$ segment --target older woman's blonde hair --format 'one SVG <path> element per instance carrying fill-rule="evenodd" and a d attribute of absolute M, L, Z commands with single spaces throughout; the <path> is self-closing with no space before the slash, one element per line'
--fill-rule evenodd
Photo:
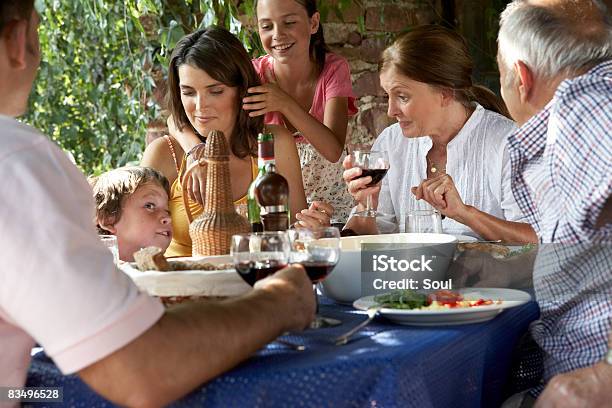
<path fill-rule="evenodd" d="M 466 40 L 458 33 L 438 25 L 421 25 L 414 28 L 397 38 L 394 43 L 385 49 L 379 63 L 379 71 L 383 72 L 393 67 L 401 74 L 415 81 L 427 84 L 438 89 L 451 91 L 457 101 L 467 107 L 471 107 L 475 101 L 485 108 L 496 112 L 510 118 L 510 116 L 504 101 L 487 88 L 473 83 L 472 78 L 474 63 L 469 51 Z"/>

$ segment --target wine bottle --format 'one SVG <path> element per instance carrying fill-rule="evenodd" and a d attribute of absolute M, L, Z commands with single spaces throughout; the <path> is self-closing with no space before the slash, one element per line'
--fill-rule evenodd
<path fill-rule="evenodd" d="M 270 162 L 265 164 L 265 174 L 257 179 L 255 185 L 255 196 L 260 208 L 260 216 L 263 226 L 264 231 L 286 231 L 289 226 L 289 213 L 288 209 L 289 191 L 289 186 L 287 180 L 280 174 L 276 172 L 276 167 L 274 162 Z"/>
<path fill-rule="evenodd" d="M 256 181 L 265 175 L 266 169 L 265 170 L 266 163 L 275 163 L 274 150 L 274 137 L 272 133 L 266 132 L 258 134 L 258 174 L 257 176 L 250 185 L 247 194 L 247 200 L 248 218 L 251 225 L 252 232 L 259 232 L 263 231 L 263 225 L 261 220 L 260 207 L 255 196 L 255 189 Z"/>

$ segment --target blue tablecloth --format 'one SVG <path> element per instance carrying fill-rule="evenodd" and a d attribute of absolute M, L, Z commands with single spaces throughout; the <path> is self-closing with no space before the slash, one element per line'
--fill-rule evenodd
<path fill-rule="evenodd" d="M 348 307 L 332 304 L 322 299 L 321 314 L 342 319 L 345 323 L 337 328 L 307 331 L 299 335 L 286 336 L 284 339 L 305 344 L 308 350 L 302 352 L 290 350 L 274 342 L 239 366 L 175 403 L 176 407 L 204 406 L 209 407 L 498 407 L 501 402 L 515 343 L 540 312 L 534 302 L 505 311 L 489 322 L 448 327 L 416 327 L 395 325 L 379 317 L 359 333 L 353 342 L 340 347 L 331 344 L 330 339 L 344 332 L 364 318 L 364 314 Z M 42 352 L 34 356 L 28 377 L 28 386 L 64 387 L 64 406 L 105 407 L 113 405 L 94 393 L 76 376 L 62 376 L 52 362 Z"/>

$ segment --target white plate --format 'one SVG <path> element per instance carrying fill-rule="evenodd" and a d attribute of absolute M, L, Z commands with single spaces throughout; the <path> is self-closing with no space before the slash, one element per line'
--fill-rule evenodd
<path fill-rule="evenodd" d="M 503 310 L 525 304 L 531 300 L 531 296 L 527 293 L 519 290 L 499 288 L 467 288 L 458 291 L 466 298 L 480 298 L 496 300 L 503 300 L 498 304 L 487 305 L 464 308 L 440 309 L 423 310 L 417 309 L 408 310 L 384 308 L 380 310 L 380 314 L 393 322 L 404 325 L 427 326 L 442 326 L 484 322 L 492 319 Z M 359 310 L 366 310 L 378 305 L 373 301 L 374 296 L 367 296 L 354 301 L 353 306 Z"/>

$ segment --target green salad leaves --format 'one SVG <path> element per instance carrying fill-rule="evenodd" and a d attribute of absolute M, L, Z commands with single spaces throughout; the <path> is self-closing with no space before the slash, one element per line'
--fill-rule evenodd
<path fill-rule="evenodd" d="M 417 309 L 428 305 L 427 296 L 424 294 L 407 289 L 408 290 L 399 290 L 375 296 L 374 301 L 382 307 L 386 308 L 401 309 Z"/>

